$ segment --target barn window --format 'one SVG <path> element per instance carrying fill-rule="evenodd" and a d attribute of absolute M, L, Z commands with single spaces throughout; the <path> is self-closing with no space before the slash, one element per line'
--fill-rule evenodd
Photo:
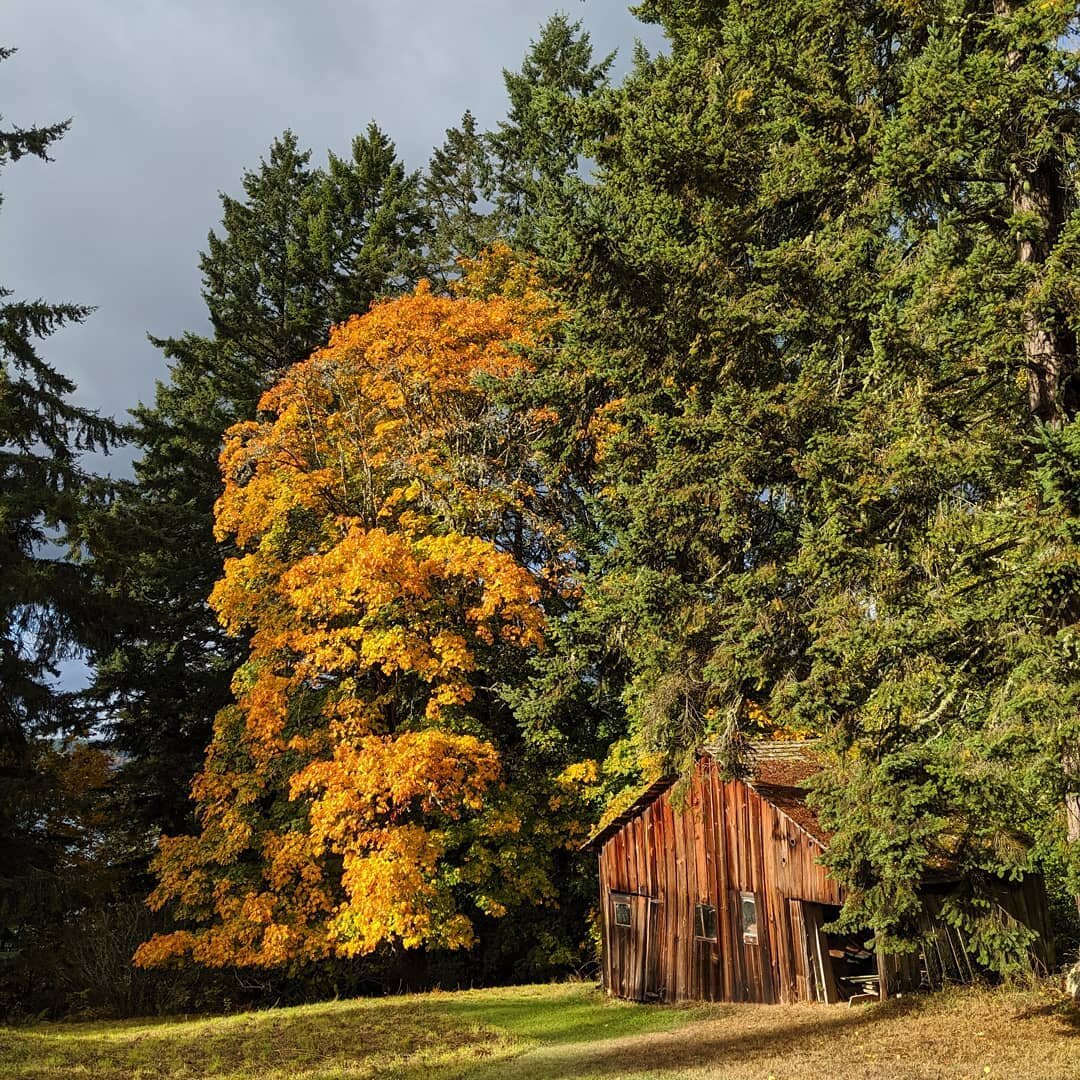
<path fill-rule="evenodd" d="M 700 940 L 717 941 L 717 909 L 713 905 L 698 903 L 696 909 L 695 937 Z"/>
<path fill-rule="evenodd" d="M 741 924 L 743 943 L 756 945 L 758 941 L 756 898 L 753 893 L 740 893 L 740 902 Z"/>
<path fill-rule="evenodd" d="M 614 903 L 614 925 L 628 927 L 631 925 L 631 910 L 629 902 L 625 901 L 617 900 Z"/>

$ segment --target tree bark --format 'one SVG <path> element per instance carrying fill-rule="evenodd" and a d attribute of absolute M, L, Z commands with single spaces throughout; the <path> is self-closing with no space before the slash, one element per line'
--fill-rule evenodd
<path fill-rule="evenodd" d="M 1041 311 L 1030 299 L 1023 312 L 1023 345 L 1027 372 L 1029 407 L 1032 415 L 1050 428 L 1059 428 L 1075 414 L 1072 383 L 1076 365 L 1076 338 L 1056 313 Z M 1044 160 L 1032 165 L 1015 165 L 1007 186 L 1013 212 L 1031 224 L 1017 239 L 1017 256 L 1020 264 L 1034 268 L 1031 292 L 1036 290 L 1041 270 L 1049 258 L 1065 219 L 1065 195 L 1061 167 L 1056 160 Z"/>
<path fill-rule="evenodd" d="M 1022 216 L 1027 222 L 1017 241 L 1017 261 L 1034 269 L 1029 295 L 1036 292 L 1041 272 L 1052 252 L 1066 218 L 1066 190 L 1063 164 L 1055 157 L 1047 154 L 1035 160 L 1021 145 L 1010 149 L 1007 187 L 1013 214 Z M 1030 298 L 1022 315 L 1025 362 L 1027 369 L 1030 414 L 1049 427 L 1059 428 L 1076 413 L 1076 405 L 1073 378 L 1076 368 L 1077 339 L 1058 314 L 1042 310 Z M 1006 71 L 1014 74 L 1027 59 L 1019 49 L 1011 49 L 1006 54 Z M 994 14 L 1005 20 L 1013 15 L 1015 0 L 993 0 Z"/>
<path fill-rule="evenodd" d="M 1035 159 L 1021 146 L 1011 150 L 1007 188 L 1013 214 L 1023 217 L 1024 226 L 1017 239 L 1017 261 L 1033 270 L 1022 318 L 1024 356 L 1027 373 L 1029 408 L 1033 417 L 1050 428 L 1059 429 L 1076 415 L 1078 390 L 1076 383 L 1077 339 L 1058 313 L 1045 310 L 1032 299 L 1065 222 L 1067 212 L 1065 174 L 1062 162 L 1051 154 Z M 1068 842 L 1080 841 L 1080 753 L 1064 754 L 1062 763 L 1066 782 L 1079 788 L 1064 795 Z M 1023 52 L 1013 49 L 1006 53 L 1006 70 L 1012 74 L 1026 62 Z M 993 0 L 994 15 L 1004 18 L 1012 17 L 1015 0 Z M 1069 989 L 1080 999 L 1080 962 L 1071 974 L 1073 982 Z M 1080 910 L 1080 895 L 1075 898 Z"/>

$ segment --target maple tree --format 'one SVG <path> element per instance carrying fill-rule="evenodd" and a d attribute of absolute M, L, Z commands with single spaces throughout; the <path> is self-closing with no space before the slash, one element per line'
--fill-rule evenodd
<path fill-rule="evenodd" d="M 536 509 L 543 496 L 521 450 L 538 418 L 497 406 L 489 387 L 523 373 L 528 348 L 540 344 L 557 317 L 524 267 L 505 250 L 474 267 L 453 297 L 435 295 L 424 282 L 411 295 L 377 305 L 332 330 L 328 346 L 292 368 L 260 401 L 261 419 L 232 426 L 220 459 L 226 488 L 216 507 L 216 535 L 236 545 L 210 600 L 226 630 L 250 634 L 250 655 L 234 679 L 235 704 L 220 711 L 202 771 L 192 785 L 202 832 L 162 839 L 154 864 L 160 881 L 150 901 L 194 925 L 144 943 L 135 959 L 145 966 L 188 955 L 205 964 L 273 967 L 292 962 L 368 953 L 384 942 L 454 948 L 473 942 L 471 911 L 497 916 L 516 903 L 554 896 L 554 888 L 527 834 L 565 844 L 564 825 L 535 811 L 538 793 L 509 783 L 502 751 L 516 728 L 496 683 L 544 642 L 544 592 L 558 590 L 566 561 Z"/>
<path fill-rule="evenodd" d="M 213 506 L 222 489 L 217 463 L 224 431 L 235 421 L 252 418 L 262 393 L 290 366 L 324 343 L 332 323 L 368 308 L 373 299 L 411 290 L 419 278 L 427 228 L 418 201 L 418 177 L 405 171 L 391 140 L 374 123 L 353 140 L 349 157 L 330 154 L 327 164 L 318 168 L 290 130 L 275 138 L 256 168 L 244 170 L 237 195 L 221 194 L 221 217 L 198 260 L 210 332 L 153 339 L 169 369 L 150 402 L 138 404 L 126 434 L 136 451 L 132 480 L 119 485 L 116 498 L 93 524 L 92 577 L 113 606 L 93 652 L 93 697 L 111 744 L 124 762 L 119 780 L 137 838 L 188 831 L 194 826 L 188 788 L 210 737 L 214 715 L 230 698 L 231 677 L 246 654 L 246 641 L 224 633 L 205 602 L 229 551 L 213 537 Z"/>

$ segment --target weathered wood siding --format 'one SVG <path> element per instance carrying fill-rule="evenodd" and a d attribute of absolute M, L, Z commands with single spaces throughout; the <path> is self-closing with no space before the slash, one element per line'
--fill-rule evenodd
<path fill-rule="evenodd" d="M 722 780 L 715 761 L 703 757 L 676 809 L 673 789 L 655 786 L 640 807 L 627 812 L 599 846 L 604 983 L 610 992 L 633 1000 L 679 1001 L 693 999 L 766 1002 L 836 1001 L 838 991 L 821 926 L 830 918 L 824 910 L 843 904 L 843 892 L 818 863 L 827 838 L 806 808 L 800 791 L 783 778 L 770 784 Z M 937 918 L 940 898 L 929 881 L 923 894 L 926 905 L 920 953 L 877 957 L 882 994 L 971 978 L 975 971 L 963 935 Z M 1003 920 L 1016 919 L 1037 933 L 1030 953 L 1034 968 L 1047 970 L 1052 963 L 1052 942 L 1043 882 L 1032 875 L 1021 882 L 1002 882 L 993 892 Z M 716 910 L 716 940 L 706 940 L 697 931 L 697 904 L 709 905 Z M 744 941 L 741 908 L 743 894 L 753 897 L 756 908 L 756 941 Z M 627 925 L 615 926 L 614 901 L 621 902 Z"/>
<path fill-rule="evenodd" d="M 723 781 L 715 764 L 706 759 L 696 771 L 684 796 L 686 804 L 676 811 L 671 790 L 657 798 L 604 843 L 599 853 L 605 985 L 619 995 L 626 979 L 618 968 L 636 947 L 625 939 L 643 936 L 644 927 L 615 927 L 612 897 L 617 894 L 655 898 L 654 976 L 645 978 L 638 1000 L 655 995 L 666 1002 L 693 999 L 774 1002 L 788 1002 L 807 998 L 805 960 L 799 962 L 790 898 L 834 906 L 843 903 L 842 891 L 816 862 L 822 846 L 785 814 L 742 781 Z M 743 942 L 740 905 L 743 893 L 754 896 L 757 913 L 757 943 Z M 717 940 L 701 940 L 696 933 L 696 908 L 699 903 L 716 908 Z"/>
<path fill-rule="evenodd" d="M 755 771 L 755 782 L 724 781 L 713 758 L 704 756 L 675 808 L 674 790 L 659 781 L 598 837 L 604 984 L 610 992 L 632 1000 L 835 1001 L 839 995 L 822 926 L 845 896 L 817 862 L 828 839 L 805 804 L 791 769 L 778 763 Z M 939 896 L 930 880 L 924 884 L 925 909 L 919 953 L 877 957 L 882 994 L 972 977 L 974 969 L 963 935 L 938 918 Z M 1042 879 L 1032 875 L 1020 882 L 1000 882 L 993 895 L 1003 920 L 1015 919 L 1036 932 L 1031 954 L 1033 968 L 1047 970 L 1052 964 L 1052 940 Z M 715 940 L 697 933 L 697 906 L 701 903 L 716 909 Z M 741 906 L 744 893 L 756 906 L 756 941 L 744 940 Z M 621 904 L 625 925 L 615 925 L 615 900 Z"/>

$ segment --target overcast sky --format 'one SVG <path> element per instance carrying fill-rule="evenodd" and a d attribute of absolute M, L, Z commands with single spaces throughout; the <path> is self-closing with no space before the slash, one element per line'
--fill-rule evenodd
<path fill-rule="evenodd" d="M 196 261 L 208 231 L 220 222 L 219 190 L 238 194 L 242 170 L 256 166 L 275 136 L 290 127 L 320 165 L 329 149 L 346 154 L 352 138 L 373 118 L 393 138 L 409 168 L 420 168 L 467 107 L 489 128 L 505 114 L 502 68 L 517 68 L 544 20 L 560 8 L 585 23 L 599 55 L 619 49 L 618 72 L 626 69 L 637 36 L 654 50 L 661 40 L 655 29 L 636 22 L 620 0 L 305 0 L 141 0 L 7 0 L 3 43 L 20 51 L 0 66 L 0 112 L 6 125 L 42 125 L 70 116 L 74 123 L 48 164 L 25 158 L 0 174 L 0 282 L 21 298 L 76 301 L 98 306 L 87 323 L 64 330 L 44 344 L 44 357 L 76 380 L 80 402 L 118 417 L 139 400 L 150 400 L 165 365 L 144 335 L 166 336 L 207 327 Z"/>

